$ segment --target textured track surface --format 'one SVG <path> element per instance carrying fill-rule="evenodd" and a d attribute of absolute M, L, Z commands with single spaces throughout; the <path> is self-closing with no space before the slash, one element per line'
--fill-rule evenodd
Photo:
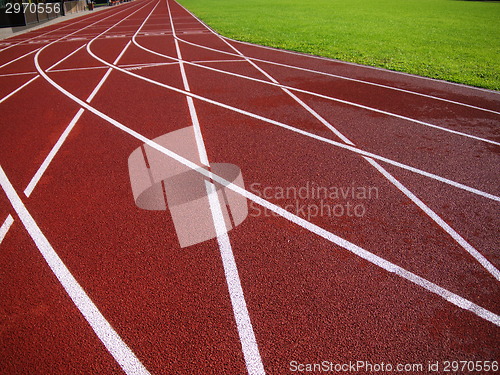
<path fill-rule="evenodd" d="M 59 374 L 143 374 L 273 374 L 342 372 L 361 373 L 446 373 L 446 361 L 471 361 L 454 373 L 494 373 L 477 367 L 499 360 L 500 318 L 500 217 L 499 213 L 500 191 L 500 93 L 232 41 L 217 35 L 174 1 L 139 0 L 3 41 L 0 47 L 0 353 L 0 373 Z M 146 143 L 191 168 L 190 161 L 150 141 L 158 137 L 191 126 L 198 130 L 199 173 L 210 174 L 210 163 L 232 163 L 241 169 L 245 187 L 227 186 L 247 199 L 249 216 L 239 225 L 218 237 L 184 248 L 180 246 L 171 212 L 142 210 L 134 203 L 128 166 L 129 154 Z M 217 229 L 217 206 L 210 206 Z M 225 182 L 212 174 L 213 183 Z"/>

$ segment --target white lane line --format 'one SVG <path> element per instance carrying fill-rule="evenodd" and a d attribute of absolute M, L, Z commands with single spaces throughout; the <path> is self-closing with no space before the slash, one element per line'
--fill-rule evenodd
<path fill-rule="evenodd" d="M 86 101 L 90 103 L 98 92 L 112 71 L 111 67 L 110 69 L 109 67 L 108 69 L 97 85 L 89 96 Z"/>
<path fill-rule="evenodd" d="M 500 282 L 500 271 L 490 262 L 476 249 L 470 244 L 436 213 L 414 194 L 379 164 L 372 159 L 367 157 L 362 157 L 367 161 L 389 181 L 412 201 L 418 207 L 447 233 L 455 241 L 473 257 L 491 274 Z M 344 142 L 349 145 L 354 146 L 356 145 L 326 120 L 294 94 L 286 89 L 281 89 L 312 115 L 335 134 Z M 278 81 L 255 63 L 247 58 L 242 52 L 222 38 L 220 39 L 237 53 L 248 61 L 248 63 L 274 83 L 279 83 Z"/>
<path fill-rule="evenodd" d="M 9 214 L 0 228 L 0 244 L 2 243 L 6 235 L 14 221 L 13 217 Z"/>
<path fill-rule="evenodd" d="M 236 263 L 224 219 L 217 191 L 213 183 L 206 181 L 205 182 L 209 204 L 216 232 L 220 252 L 236 325 L 241 344 L 247 370 L 249 375 L 265 375 L 265 372 L 243 291 Z M 186 96 L 187 101 L 193 125 L 199 155 L 201 163 L 210 168 L 206 147 L 204 142 L 198 117 L 192 97 Z M 175 39 L 176 52 L 178 57 L 180 70 L 185 90 L 190 91 L 188 79 L 184 68 L 182 54 L 177 40 Z M 176 32 L 169 3 L 169 0 L 166 0 L 173 35 L 175 38 Z"/>
<path fill-rule="evenodd" d="M 208 193 L 209 202 L 214 222 L 226 280 L 239 336 L 246 365 L 249 375 L 265 374 L 264 368 L 245 299 L 236 263 L 223 217 L 223 215 L 215 186 L 211 182 L 205 181 Z"/>
<path fill-rule="evenodd" d="M 102 314 L 57 254 L 25 206 L 8 179 L 2 167 L 0 165 L 0 183 L 12 206 L 50 268 L 61 284 L 68 295 L 104 345 L 121 367 L 126 374 L 150 374 Z"/>
<path fill-rule="evenodd" d="M 332 145 L 362 155 L 381 161 L 412 172 L 441 182 L 483 197 L 500 202 L 500 197 L 460 183 L 419 169 L 367 151 L 342 143 L 326 138 L 317 135 L 265 117 L 201 96 L 181 89 L 155 81 L 118 67 L 100 58 L 92 52 L 90 48 L 92 41 L 87 46 L 87 50 L 90 55 L 99 61 L 124 73 L 153 84 L 184 95 L 190 96 L 194 98 L 241 114 L 291 131 Z"/>
<path fill-rule="evenodd" d="M 459 308 L 467 310 L 480 317 L 500 327 L 500 316 L 466 299 L 431 282 L 354 244 L 308 221 L 281 208 L 207 170 L 131 129 L 105 114 L 78 98 L 52 80 L 42 71 L 36 57 L 35 64 L 39 72 L 51 85 L 69 98 L 107 122 L 142 142 L 206 177 L 224 186 L 261 206 L 265 207 L 279 215 L 313 233 L 355 254 L 373 264 L 389 272 L 397 275 L 443 298 Z"/>
<path fill-rule="evenodd" d="M 278 52 L 295 55 L 312 59 L 316 59 L 333 62 L 346 65 L 375 70 L 407 76 L 416 79 L 421 79 L 451 85 L 458 86 L 463 88 L 481 91 L 493 94 L 500 94 L 497 92 L 492 90 L 446 81 L 433 79 L 428 77 L 418 76 L 404 72 L 392 71 L 382 68 L 363 65 L 343 61 L 324 57 L 311 55 L 303 53 L 254 44 L 252 43 L 240 41 L 223 36 L 219 34 L 182 5 L 178 3 L 177 4 L 181 7 L 207 29 L 207 30 L 223 39 L 261 49 L 266 49 Z M 499 112 L 461 102 L 450 100 L 443 98 L 403 89 L 393 86 L 383 85 L 368 81 L 360 80 L 344 76 L 330 74 L 322 71 L 309 70 L 309 71 L 332 76 L 338 78 L 357 82 L 389 89 L 438 100 L 464 106 L 484 111 L 500 114 Z M 300 69 L 302 68 L 289 65 L 286 65 L 287 67 Z M 254 58 L 253 58 L 253 60 L 259 60 Z M 274 62 L 268 61 L 270 63 Z"/>
<path fill-rule="evenodd" d="M 28 81 L 10 93 L 1 99 L 0 100 L 0 104 L 2 103 L 17 93 L 40 77 L 41 76 L 37 75 L 36 76 L 32 78 Z"/>
<path fill-rule="evenodd" d="M 197 64 L 208 63 L 225 63 L 242 62 L 246 62 L 246 60 L 244 59 L 229 59 L 225 60 L 196 60 L 192 62 L 195 63 L 199 63 Z"/>
<path fill-rule="evenodd" d="M 29 197 L 52 161 L 55 156 L 62 146 L 65 141 L 84 111 L 84 109 L 80 108 L 67 127 L 61 135 L 58 140 L 49 153 L 33 177 L 24 191 L 24 194 Z"/>
<path fill-rule="evenodd" d="M 59 69 L 55 69 L 51 71 L 51 73 L 58 72 L 66 72 L 83 71 L 90 70 L 105 69 L 108 67 L 106 66 L 97 66 L 93 67 L 87 67 L 75 68 Z"/>
<path fill-rule="evenodd" d="M 186 61 L 184 63 L 204 69 L 248 80 L 265 84 L 300 93 L 351 106 L 373 112 L 415 123 L 438 130 L 488 143 L 496 145 L 500 145 L 500 142 L 495 141 L 451 129 L 433 124 L 390 112 L 385 111 L 371 107 L 356 103 L 309 91 L 290 86 L 284 85 L 277 82 L 271 82 L 235 73 L 222 70 L 208 66 L 199 64 L 192 62 Z M 162 54 L 144 47 L 135 40 L 133 42 L 140 48 L 155 55 L 174 60 L 178 60 L 174 57 Z M 227 53 L 238 57 L 239 55 L 226 52 Z M 176 37 L 176 41 L 178 39 L 182 41 L 182 39 Z M 258 61 L 258 59 L 253 60 Z"/>
<path fill-rule="evenodd" d="M 118 64 L 116 65 L 121 67 L 121 68 L 133 70 L 138 70 L 143 68 L 156 67 L 168 66 L 180 64 L 176 61 L 173 62 L 157 63 L 132 64 L 124 64 L 122 65 Z"/>
<path fill-rule="evenodd" d="M 35 75 L 38 73 L 34 71 L 32 72 L 26 72 L 16 73 L 0 74 L 0 78 L 7 77 L 19 76 L 26 75 Z"/>

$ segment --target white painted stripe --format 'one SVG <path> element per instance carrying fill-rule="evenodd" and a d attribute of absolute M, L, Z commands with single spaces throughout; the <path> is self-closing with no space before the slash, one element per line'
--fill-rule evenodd
<path fill-rule="evenodd" d="M 14 76 L 31 75 L 36 75 L 37 73 L 38 72 L 33 72 L 29 71 L 31 72 L 12 73 L 4 74 L 0 74 L 0 77 L 10 77 Z"/>
<path fill-rule="evenodd" d="M 109 68 L 108 69 L 97 85 L 92 92 L 88 97 L 86 101 L 89 103 L 91 102 L 109 76 L 113 69 Z"/>
<path fill-rule="evenodd" d="M 415 123 L 438 130 L 488 143 L 496 145 L 500 145 L 500 142 L 498 142 L 466 133 L 447 128 L 401 115 L 356 103 L 332 97 L 314 92 L 272 82 L 265 81 L 260 79 L 222 70 L 208 66 L 203 65 L 192 62 L 185 61 L 184 63 L 204 69 L 257 82 L 309 95 L 362 109 L 373 112 Z M 170 59 L 178 61 L 176 58 L 166 55 L 157 52 L 146 48 L 141 45 L 133 38 L 134 43 L 140 48 L 153 54 Z M 228 52 L 220 51 L 223 53 L 229 54 L 233 56 L 240 56 L 237 54 L 233 54 Z M 258 59 L 253 60 L 266 62 Z M 190 42 L 185 43 L 192 44 Z M 180 40 L 182 39 L 175 37 Z"/>
<path fill-rule="evenodd" d="M 38 56 L 35 56 L 35 65 L 40 74 L 54 87 L 62 93 L 89 111 L 142 142 L 159 151 L 208 178 L 217 182 L 252 201 L 272 211 L 311 232 L 337 245 L 386 270 L 402 277 L 445 299 L 456 306 L 470 311 L 480 317 L 500 327 L 500 316 L 455 294 L 376 255 L 348 241 L 273 204 L 205 169 L 140 134 L 117 121 L 76 97 L 48 77 L 41 69 L 38 62 Z"/>
<path fill-rule="evenodd" d="M 196 60 L 192 62 L 195 63 L 199 63 L 197 64 L 208 63 L 223 63 L 242 62 L 246 62 L 246 60 L 244 59 L 229 59 L 225 60 Z"/>
<path fill-rule="evenodd" d="M 278 126 L 291 131 L 356 153 L 378 160 L 382 161 L 395 166 L 412 172 L 444 183 L 486 198 L 500 202 L 500 197 L 460 183 L 407 165 L 382 156 L 377 155 L 349 145 L 331 140 L 288 125 L 229 105 L 213 100 L 201 96 L 172 86 L 161 83 L 120 68 L 109 63 L 95 55 L 90 49 L 92 41 L 87 46 L 87 51 L 95 58 L 105 64 L 127 74 L 153 84 L 200 100 L 244 115 L 274 125 Z"/>
<path fill-rule="evenodd" d="M 52 271 L 59 281 L 75 305 L 84 317 L 101 341 L 118 363 L 126 374 L 150 374 L 105 318 L 74 277 L 59 257 L 26 208 L 11 184 L 2 167 L 0 165 L 0 184 L 5 192 L 14 209 Z"/>
<path fill-rule="evenodd" d="M 194 103 L 192 97 L 186 97 L 191 118 L 194 130 L 195 138 L 200 159 L 201 163 L 205 165 L 209 165 L 208 157 L 205 145 L 201 131 L 201 129 L 197 114 L 195 108 Z"/>
<path fill-rule="evenodd" d="M 228 235 L 223 215 L 215 186 L 211 182 L 205 181 L 210 206 L 214 222 L 226 280 L 233 309 L 235 319 L 248 374 L 253 375 L 264 375 L 265 373 L 262 361 L 245 299 L 236 263 Z"/>
<path fill-rule="evenodd" d="M 80 108 L 58 140 L 45 159 L 40 167 L 37 171 L 24 191 L 24 194 L 29 197 L 50 164 L 57 153 L 60 149 L 69 134 L 83 113 L 85 109 Z"/>
<path fill-rule="evenodd" d="M 186 96 L 187 101 L 190 114 L 192 120 L 197 147 L 201 163 L 208 166 L 209 162 L 205 144 L 203 138 L 199 121 L 192 97 Z M 185 70 L 184 63 L 178 41 L 175 39 L 174 41 L 175 43 L 177 58 L 179 65 L 183 83 L 184 89 L 187 93 L 191 91 Z M 169 18 L 172 32 L 175 38 L 176 32 L 168 0 L 166 1 L 169 14 Z M 136 35 L 132 39 L 133 41 Z"/>
<path fill-rule="evenodd" d="M 9 214 L 0 228 L 0 244 L 2 243 L 5 237 L 14 221 L 13 217 Z"/>
<path fill-rule="evenodd" d="M 153 67 L 160 67 L 165 66 L 176 65 L 179 63 L 176 61 L 172 62 L 160 63 L 154 63 L 134 64 L 123 64 L 125 65 L 117 64 L 117 66 L 118 66 L 125 69 L 131 69 L 131 70 L 144 68 Z"/>
<path fill-rule="evenodd" d="M 0 104 L 2 103 L 17 93 L 30 84 L 38 78 L 39 78 L 39 75 L 37 75 L 13 91 L 1 99 L 0 100 Z"/>
<path fill-rule="evenodd" d="M 128 49 L 132 42 L 130 40 L 122 50 L 115 60 L 114 59 L 113 65 L 117 65 L 119 61 L 123 56 Z"/>
<path fill-rule="evenodd" d="M 87 67 L 75 68 L 59 69 L 55 69 L 51 71 L 51 73 L 58 72 L 66 72 L 81 71 L 92 70 L 101 69 L 105 69 L 108 67 L 106 66 L 96 66 L 94 67 Z"/>

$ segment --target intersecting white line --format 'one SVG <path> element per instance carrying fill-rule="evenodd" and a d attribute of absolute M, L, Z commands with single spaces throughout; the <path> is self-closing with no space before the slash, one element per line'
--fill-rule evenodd
<path fill-rule="evenodd" d="M 2 243 L 5 237 L 14 221 L 13 217 L 9 214 L 0 228 L 0 244 Z"/>

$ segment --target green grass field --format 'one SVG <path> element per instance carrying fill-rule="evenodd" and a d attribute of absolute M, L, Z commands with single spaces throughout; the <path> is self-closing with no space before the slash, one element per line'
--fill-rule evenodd
<path fill-rule="evenodd" d="M 239 40 L 369 65 L 496 90 L 500 90 L 500 1 L 436 0 L 180 0 L 181 3 L 214 29 L 226 36 Z"/>

